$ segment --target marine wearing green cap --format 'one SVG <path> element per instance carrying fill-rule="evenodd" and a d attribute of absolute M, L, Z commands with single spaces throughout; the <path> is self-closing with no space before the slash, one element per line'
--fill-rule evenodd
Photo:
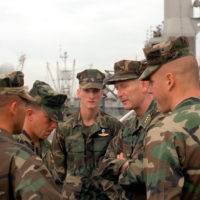
<path fill-rule="evenodd" d="M 59 173 L 60 177 L 64 182 L 63 190 L 62 194 L 65 199 L 82 200 L 90 199 L 103 200 L 108 200 L 108 194 L 103 191 L 101 183 L 103 179 L 98 173 L 98 161 L 102 158 L 111 139 L 117 134 L 120 129 L 122 124 L 115 118 L 107 114 L 99 109 L 99 104 L 103 94 L 103 82 L 105 75 L 97 69 L 87 69 L 77 74 L 77 77 L 79 81 L 79 87 L 77 90 L 77 95 L 80 99 L 80 111 L 74 113 L 64 122 L 59 124 L 59 128 L 54 136 L 52 144 L 55 160 L 55 165 Z"/>
<path fill-rule="evenodd" d="M 118 81 L 129 80 L 134 79 L 138 79 L 146 67 L 146 62 L 137 61 L 129 60 L 123 60 L 116 62 L 114 65 L 114 75 L 109 78 L 106 82 L 106 84 L 113 84 Z"/>
<path fill-rule="evenodd" d="M 38 80 L 36 81 L 35 81 L 32 88 L 29 93 L 34 99 L 41 107 L 48 117 L 52 120 L 57 122 L 62 121 L 63 121 L 63 106 L 65 101 L 67 97 L 66 95 L 57 93 L 57 92 L 50 87 L 47 83 Z"/>
<path fill-rule="evenodd" d="M 138 79 L 147 66 L 147 63 L 144 61 L 122 60 L 114 64 L 114 74 L 111 78 L 107 80 L 107 84 L 114 84 L 117 91 L 117 95 L 126 110 L 134 110 L 136 115 L 125 123 L 125 129 L 112 139 L 108 147 L 100 166 L 100 170 L 104 178 L 106 178 L 114 185 L 113 188 L 115 188 L 117 184 L 121 186 L 121 192 L 117 195 L 113 192 L 113 199 L 146 199 L 146 192 L 144 183 L 142 183 L 142 179 L 136 184 L 132 183 L 132 176 L 130 175 L 132 171 L 130 166 L 134 166 L 134 176 L 138 177 L 142 176 L 143 156 L 144 147 L 143 143 L 144 137 L 149 128 L 154 126 L 163 116 L 158 112 L 157 107 L 152 95 L 148 93 L 149 81 L 139 81 Z M 108 190 L 105 183 L 104 190 Z M 102 182 L 103 186 L 104 182 Z"/>
<path fill-rule="evenodd" d="M 21 143 L 26 145 L 31 150 L 41 157 L 44 163 L 47 167 L 53 176 L 56 182 L 59 182 L 59 177 L 58 177 L 54 166 L 54 162 L 51 150 L 51 146 L 47 138 L 51 133 L 54 129 L 58 127 L 58 122 L 63 122 L 63 114 L 64 104 L 67 96 L 63 94 L 60 94 L 55 91 L 46 83 L 42 81 L 36 80 L 34 83 L 32 88 L 29 93 L 35 101 L 34 103 L 30 103 L 27 105 L 26 116 L 22 133 L 14 137 L 17 141 Z"/>
<path fill-rule="evenodd" d="M 61 197 L 57 191 L 53 178 L 40 158 L 34 154 L 31 150 L 13 140 L 12 135 L 21 132 L 23 126 L 25 115 L 25 108 L 26 104 L 32 102 L 33 99 L 26 93 L 23 87 L 24 84 L 23 73 L 19 71 L 17 71 L 7 74 L 0 74 L 0 155 L 1 153 L 0 160 L 0 199 L 19 199 L 23 200 L 32 199 L 61 199 Z"/>
<path fill-rule="evenodd" d="M 157 70 L 164 64 L 172 61 L 185 56 L 192 55 L 192 53 L 189 48 L 189 44 L 187 38 L 185 37 L 179 37 L 167 42 L 160 43 L 151 47 L 145 48 L 143 50 L 147 60 L 148 66 L 139 79 L 142 80 L 148 79 L 150 75 L 154 73 Z"/>
<path fill-rule="evenodd" d="M 186 37 L 181 36 L 170 41 L 165 42 L 144 50 L 147 61 L 150 65 L 140 78 L 143 79 L 149 79 L 150 83 L 149 92 L 154 95 L 157 102 L 158 109 L 162 112 L 168 113 L 167 114 L 166 118 L 161 121 L 147 133 L 144 139 L 144 143 L 145 147 L 144 152 L 143 174 L 147 191 L 147 199 L 151 200 L 162 199 L 168 200 L 179 199 L 185 200 L 192 199 L 200 199 L 200 164 L 199 160 L 200 150 L 200 96 L 199 73 L 198 64 L 196 58 L 190 53 L 188 43 Z M 137 178 L 133 178 L 135 182 L 137 182 Z"/>
<path fill-rule="evenodd" d="M 20 71 L 15 71 L 8 74 L 0 74 L 0 95 L 17 95 L 26 100 L 30 101 L 34 101 L 32 97 L 26 92 L 25 93 L 24 86 L 24 74 Z"/>
<path fill-rule="evenodd" d="M 105 74 L 96 69 L 87 69 L 77 74 L 77 78 L 79 81 L 79 85 L 81 89 L 86 89 L 90 88 L 103 89 L 103 81 L 105 77 Z"/>

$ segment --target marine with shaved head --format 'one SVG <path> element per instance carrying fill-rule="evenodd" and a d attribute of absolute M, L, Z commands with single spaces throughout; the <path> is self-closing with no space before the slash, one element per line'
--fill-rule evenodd
<path fill-rule="evenodd" d="M 158 106 L 162 112 L 165 112 L 172 111 L 179 102 L 184 99 L 192 96 L 199 92 L 199 75 L 197 62 L 195 58 L 193 56 L 189 55 L 189 56 L 184 57 L 165 64 L 155 73 L 150 77 L 150 89 L 151 93 L 153 93 L 157 100 Z"/>
<path fill-rule="evenodd" d="M 200 199 L 200 164 L 199 160 L 200 150 L 200 97 L 199 78 L 198 65 L 196 59 L 190 52 L 187 39 L 184 37 L 179 37 L 179 38 L 144 49 L 145 56 L 149 65 L 140 78 L 140 80 L 149 80 L 150 82 L 149 92 L 153 94 L 157 102 L 158 109 L 162 112 L 169 113 L 167 117 L 159 123 L 147 133 L 144 141 L 145 149 L 143 163 L 144 176 L 147 192 L 147 199 L 171 200 L 178 199 Z"/>

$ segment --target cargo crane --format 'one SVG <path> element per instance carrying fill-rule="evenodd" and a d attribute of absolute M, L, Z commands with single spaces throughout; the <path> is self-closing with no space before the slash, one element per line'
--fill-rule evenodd
<path fill-rule="evenodd" d="M 52 82 L 55 90 L 57 91 L 57 85 L 56 87 L 55 79 L 53 77 L 50 67 L 49 68 L 49 63 L 48 62 L 46 63 L 47 71 L 49 74 Z"/>
<path fill-rule="evenodd" d="M 16 69 L 18 71 L 23 71 L 24 67 L 24 63 L 26 59 L 26 55 L 24 54 L 23 54 L 19 57 L 19 61 L 18 59 L 19 63 Z"/>

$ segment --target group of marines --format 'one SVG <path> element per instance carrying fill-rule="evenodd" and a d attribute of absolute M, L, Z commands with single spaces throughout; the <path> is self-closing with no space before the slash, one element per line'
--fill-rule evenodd
<path fill-rule="evenodd" d="M 191 51 L 186 37 L 182 36 L 172 40 L 154 45 L 143 49 L 146 60 L 140 61 L 122 60 L 114 64 L 114 74 L 106 79 L 104 74 L 96 69 L 87 69 L 77 74 L 79 85 L 77 95 L 80 99 L 80 110 L 65 118 L 66 95 L 57 93 L 47 83 L 36 80 L 28 94 L 24 89 L 23 73 L 18 71 L 7 74 L 0 74 L 0 199 L 33 200 L 41 199 L 48 200 L 64 199 L 69 200 L 141 200 L 146 199 L 153 200 L 200 199 L 200 89 L 198 64 Z M 107 114 L 99 109 L 99 104 L 104 92 L 105 84 L 113 84 L 117 91 L 117 95 L 126 110 L 134 110 L 136 115 L 126 123 L 122 123 L 113 116 Z M 46 138 L 55 130 L 51 144 Z"/>

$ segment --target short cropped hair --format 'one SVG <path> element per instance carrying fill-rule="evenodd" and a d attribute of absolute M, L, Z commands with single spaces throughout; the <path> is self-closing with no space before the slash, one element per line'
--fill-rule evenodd
<path fill-rule="evenodd" d="M 9 104 L 10 102 L 14 101 L 18 102 L 25 101 L 17 95 L 0 95 L 0 108 L 2 108 Z"/>
<path fill-rule="evenodd" d="M 40 110 L 41 108 L 40 104 L 39 104 L 36 102 L 27 102 L 26 107 L 27 108 L 31 108 L 36 110 Z"/>

